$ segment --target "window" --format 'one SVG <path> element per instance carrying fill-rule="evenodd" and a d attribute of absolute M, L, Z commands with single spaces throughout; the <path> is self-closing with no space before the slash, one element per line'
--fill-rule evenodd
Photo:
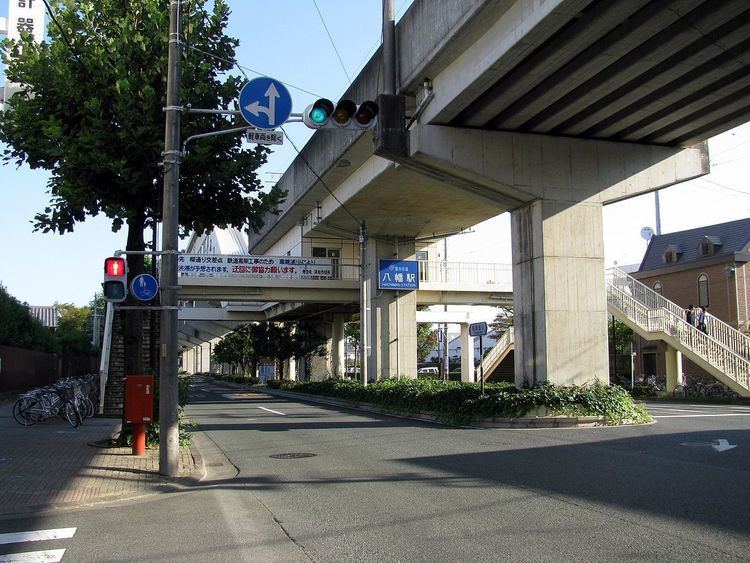
<path fill-rule="evenodd" d="M 662 258 L 663 262 L 669 264 L 678 262 L 680 254 L 682 254 L 682 251 L 680 247 L 675 245 L 670 245 L 665 248 Z"/>
<path fill-rule="evenodd" d="M 697 291 L 698 297 L 697 301 L 699 307 L 704 306 L 709 307 L 709 280 L 707 274 L 703 273 L 698 276 L 697 283 Z"/>
<path fill-rule="evenodd" d="M 653 291 L 660 295 L 663 295 L 663 286 L 661 282 L 658 281 L 653 284 Z"/>

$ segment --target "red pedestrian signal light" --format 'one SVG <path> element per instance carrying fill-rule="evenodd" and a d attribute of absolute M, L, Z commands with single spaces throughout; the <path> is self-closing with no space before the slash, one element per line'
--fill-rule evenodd
<path fill-rule="evenodd" d="M 107 301 L 117 303 L 125 301 L 127 297 L 127 263 L 125 259 L 120 257 L 107 257 L 104 263 L 104 280 L 102 285 L 104 297 Z"/>
<path fill-rule="evenodd" d="M 308 127 L 314 129 L 326 128 L 333 129 L 354 129 L 364 130 L 374 127 L 379 109 L 377 103 L 367 100 L 358 106 L 353 100 L 341 100 L 336 106 L 329 99 L 320 99 L 308 106 L 303 113 L 303 123 Z"/>

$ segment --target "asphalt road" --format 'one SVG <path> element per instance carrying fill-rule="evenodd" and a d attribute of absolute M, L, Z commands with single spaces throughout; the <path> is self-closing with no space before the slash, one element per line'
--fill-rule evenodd
<path fill-rule="evenodd" d="M 47 548 L 66 546 L 65 561 L 611 561 L 615 560 L 702 561 L 747 560 L 750 549 L 750 432 L 750 407 L 673 404 L 649 406 L 658 423 L 647 426 L 614 428 L 526 430 L 456 428 L 285 400 L 204 381 L 195 386 L 188 414 L 229 459 L 209 457 L 212 471 L 227 471 L 230 462 L 240 471 L 236 478 L 217 479 L 197 489 L 102 507 L 0 521 L 0 532 L 77 527 L 73 538 L 41 542 Z M 13 551 L 29 550 L 29 546 L 13 544 Z"/>

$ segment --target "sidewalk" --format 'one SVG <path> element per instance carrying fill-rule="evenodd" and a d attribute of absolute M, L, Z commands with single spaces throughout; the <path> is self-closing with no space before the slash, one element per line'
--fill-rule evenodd
<path fill-rule="evenodd" d="M 110 437 L 119 429 L 120 420 L 95 417 L 87 420 L 77 428 L 73 428 L 65 421 L 57 417 L 30 427 L 22 427 L 12 417 L 13 400 L 0 401 L 0 514 L 6 514 L 51 508 L 58 508 L 141 496 L 162 491 L 172 480 L 158 474 L 159 457 L 157 449 L 148 449 L 145 456 L 132 456 L 130 448 L 102 448 L 88 445 Z M 188 448 L 182 448 L 180 454 L 180 478 L 200 479 L 202 471 Z"/>

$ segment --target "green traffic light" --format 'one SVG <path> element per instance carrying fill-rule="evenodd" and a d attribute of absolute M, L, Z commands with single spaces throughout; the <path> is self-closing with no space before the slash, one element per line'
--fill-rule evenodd
<path fill-rule="evenodd" d="M 310 118 L 313 122 L 318 123 L 324 123 L 328 117 L 327 112 L 323 108 L 317 107 L 312 109 L 310 113 Z"/>

